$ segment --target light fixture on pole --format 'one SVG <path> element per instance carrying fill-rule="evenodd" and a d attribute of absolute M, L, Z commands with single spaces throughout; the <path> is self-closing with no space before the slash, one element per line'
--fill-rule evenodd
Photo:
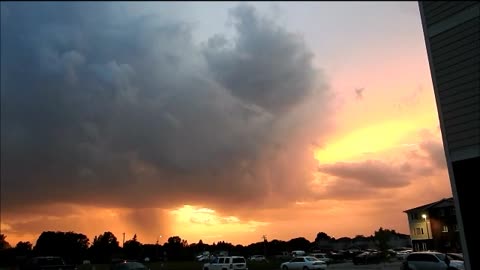
<path fill-rule="evenodd" d="M 429 228 L 427 220 L 427 216 L 426 214 L 422 214 L 422 217 L 425 221 L 425 223 L 427 231 L 427 239 L 430 239 L 429 234 Z"/>

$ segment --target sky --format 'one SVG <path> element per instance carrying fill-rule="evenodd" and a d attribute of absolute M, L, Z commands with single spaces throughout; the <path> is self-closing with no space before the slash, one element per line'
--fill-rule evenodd
<path fill-rule="evenodd" d="M 304 237 L 312 242 L 319 231 L 334 237 L 369 235 L 381 227 L 408 234 L 408 222 L 404 210 L 452 196 L 417 2 L 137 2 L 1 2 L 1 231 L 12 245 L 20 241 L 35 241 L 43 230 L 73 231 L 86 234 L 90 239 L 106 231 L 112 231 L 120 241 L 124 232 L 128 241 L 135 233 L 141 243 L 166 242 L 169 236 L 179 236 L 190 243 L 227 241 L 238 245 L 261 241 L 264 234 L 268 240 Z"/>

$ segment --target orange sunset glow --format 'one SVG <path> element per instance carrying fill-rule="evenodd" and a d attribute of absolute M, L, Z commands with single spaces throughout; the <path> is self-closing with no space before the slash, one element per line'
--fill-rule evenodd
<path fill-rule="evenodd" d="M 84 233 L 90 240 L 108 230 L 119 239 L 137 236 L 141 243 L 166 242 L 169 236 L 179 236 L 190 243 L 223 241 L 244 245 L 261 241 L 264 234 L 271 240 L 304 237 L 312 242 L 319 231 L 334 237 L 370 235 L 381 227 L 409 234 L 408 221 L 404 210 L 452 195 L 448 176 L 433 89 L 417 3 L 310 2 L 299 5 L 293 3 L 246 3 L 227 2 L 202 6 L 195 3 L 122 3 L 123 9 L 110 4 L 79 4 L 77 12 L 59 5 L 43 5 L 34 21 L 28 15 L 37 8 L 2 2 L 2 71 L 1 90 L 2 124 L 1 231 L 12 245 L 20 241 L 34 242 L 43 231 L 72 231 Z M 28 37 L 28 45 L 24 44 L 19 32 Z"/>

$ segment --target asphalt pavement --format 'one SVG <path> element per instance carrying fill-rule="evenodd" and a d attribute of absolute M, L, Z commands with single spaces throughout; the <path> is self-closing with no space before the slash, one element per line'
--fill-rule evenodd
<path fill-rule="evenodd" d="M 401 264 L 400 260 L 399 262 L 382 263 L 375 264 L 359 265 L 355 265 L 351 262 L 339 263 L 332 264 L 327 267 L 327 270 L 400 270 Z M 271 269 L 274 270 L 279 270 L 279 268 L 277 269 Z"/>
<path fill-rule="evenodd" d="M 375 264 L 359 265 L 355 265 L 351 262 L 342 263 L 336 264 L 332 264 L 328 266 L 327 270 L 335 269 L 342 270 L 400 270 L 401 264 L 400 260 L 399 262 L 383 263 Z"/>

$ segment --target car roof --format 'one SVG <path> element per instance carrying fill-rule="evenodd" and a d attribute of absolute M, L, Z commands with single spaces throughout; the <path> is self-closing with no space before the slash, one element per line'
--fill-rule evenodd
<path fill-rule="evenodd" d="M 434 251 L 419 251 L 410 253 L 411 254 L 445 254 L 440 252 Z"/>
<path fill-rule="evenodd" d="M 416 254 L 434 255 L 444 255 L 445 253 L 438 252 L 434 251 L 420 251 L 416 252 L 412 252 L 407 255 L 408 257 Z"/>

